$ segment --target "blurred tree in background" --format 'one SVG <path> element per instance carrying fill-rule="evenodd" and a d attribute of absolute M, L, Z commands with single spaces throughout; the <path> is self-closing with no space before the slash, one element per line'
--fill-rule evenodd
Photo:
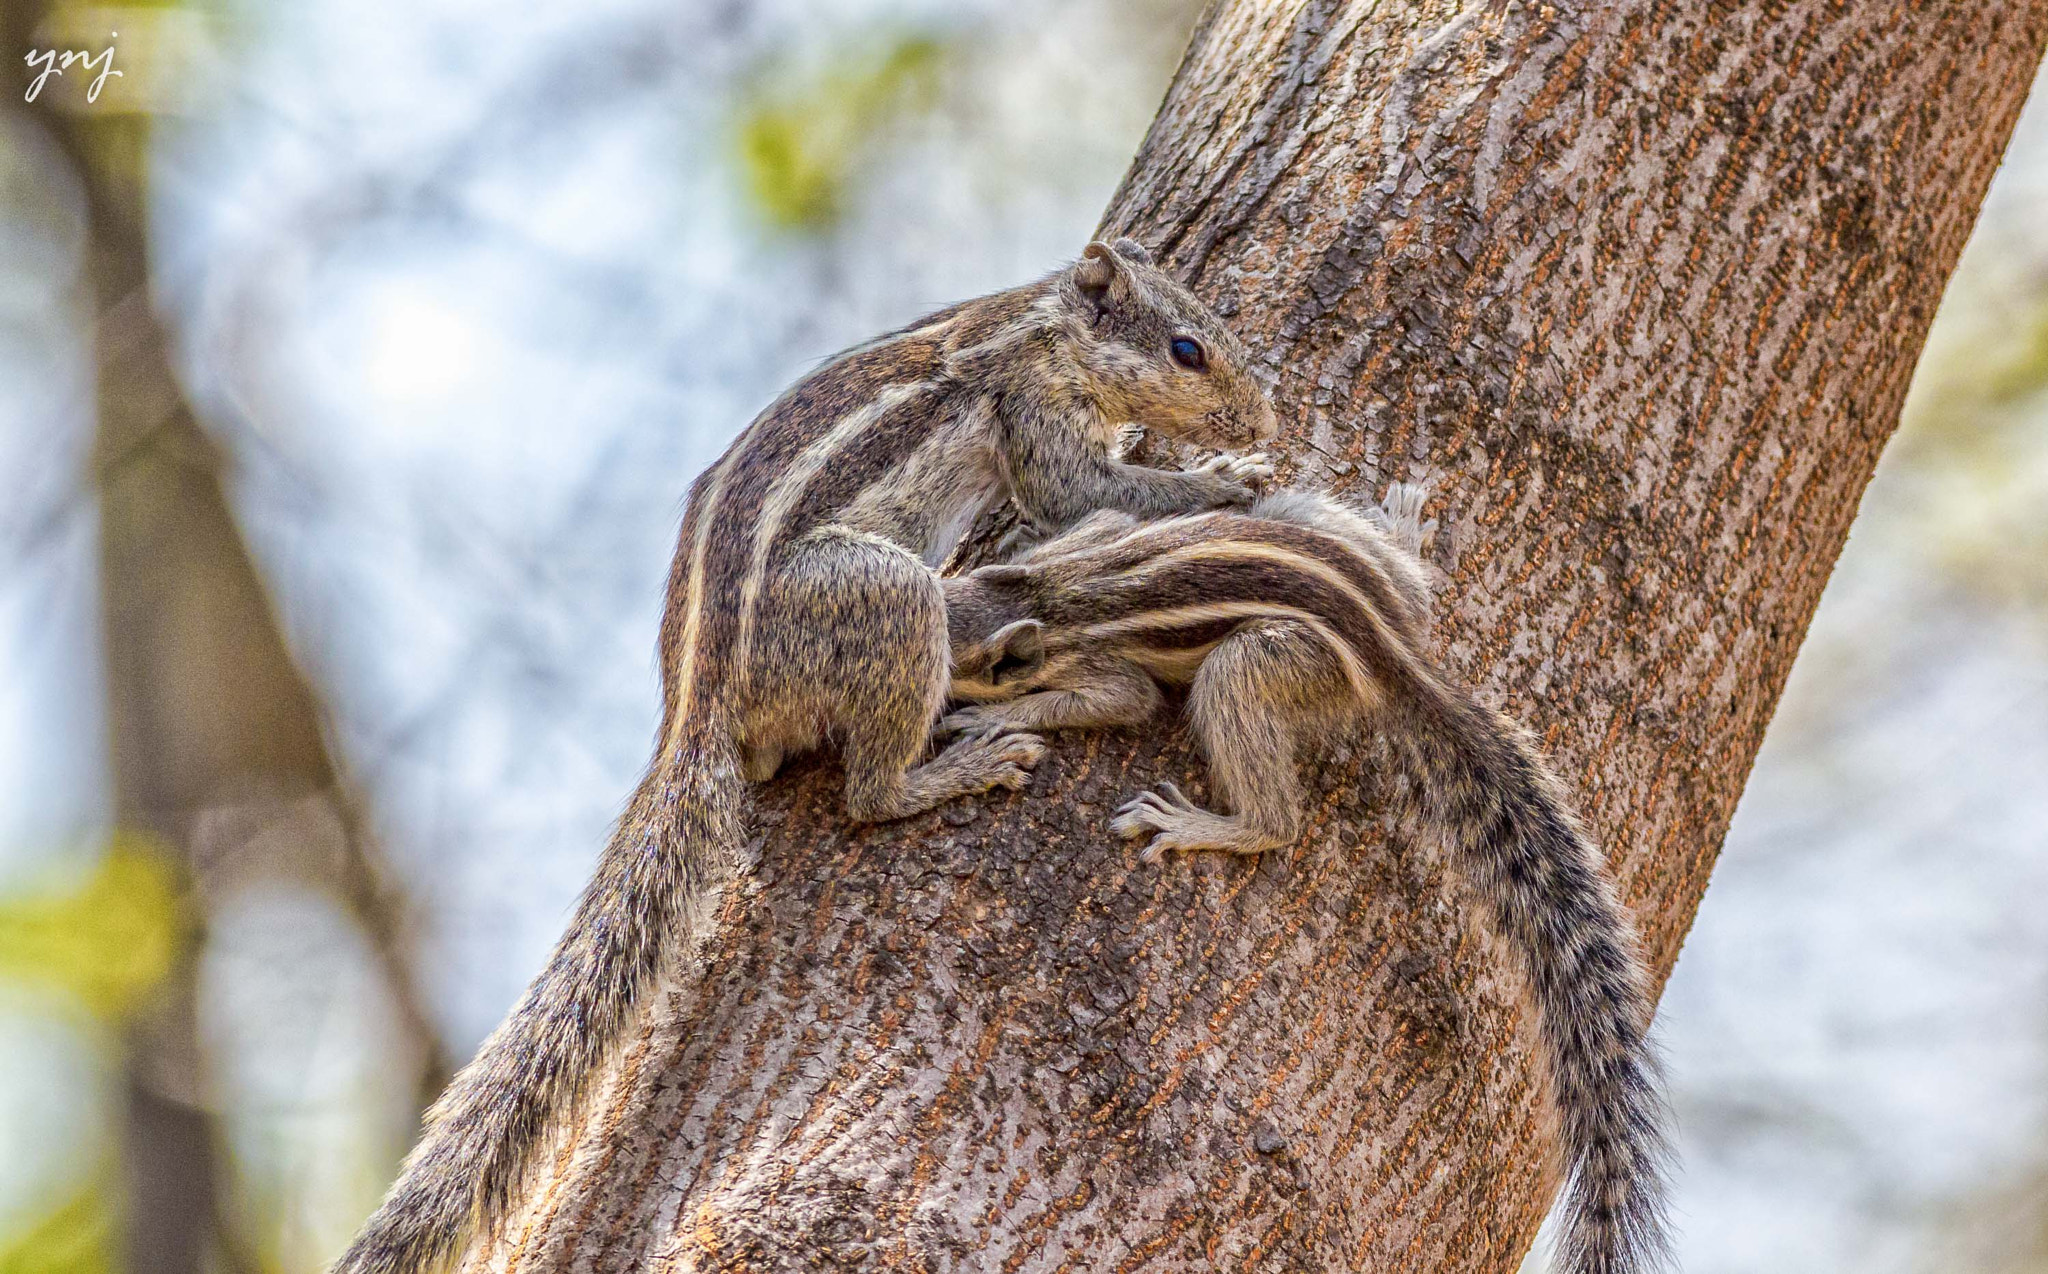
<path fill-rule="evenodd" d="M 16 126 L 50 146 L 48 173 L 75 191 L 95 427 L 87 475 L 97 516 L 98 584 L 114 843 L 78 899 L 41 908 L 42 928 L 75 933 L 42 943 L 38 954 L 61 965 L 108 954 L 93 933 L 123 920 L 140 971 L 120 997 L 98 996 L 95 1007 L 124 1030 L 125 1095 L 119 1135 L 121 1215 L 132 1269 L 267 1268 L 290 1254 L 253 1242 L 220 1191 L 232 1181 L 211 1116 L 218 1065 L 201 1028 L 198 974 L 212 908 L 271 882 L 319 892 L 339 902 L 376 951 L 405 1035 L 396 1057 L 438 1073 L 438 1049 L 412 985 L 397 897 L 352 807 L 323 737 L 321 708 L 290 654 L 222 489 L 222 456 L 187 404 L 150 288 L 149 141 L 153 116 L 177 67 L 144 61 L 98 102 L 52 97 L 69 105 Z M 68 50 L 96 43 L 108 11 L 22 4 L 9 7 L 8 48 Z M 96 1245 L 73 1240 L 57 1228 L 44 1238 L 91 1261 Z M 88 1197 L 68 1210 L 96 1234 L 98 1203 Z M 135 27 L 164 31 L 162 11 L 136 13 Z"/>

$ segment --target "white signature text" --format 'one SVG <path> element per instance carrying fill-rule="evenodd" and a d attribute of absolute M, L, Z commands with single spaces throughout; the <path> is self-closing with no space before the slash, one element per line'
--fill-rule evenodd
<path fill-rule="evenodd" d="M 113 69 L 115 50 L 111 44 L 96 55 L 83 50 L 29 50 L 24 59 L 30 68 L 42 67 L 40 73 L 35 75 L 25 94 L 24 100 L 32 103 L 37 99 L 45 83 L 52 75 L 61 76 L 75 65 L 82 65 L 86 71 L 98 70 L 97 76 L 90 81 L 86 93 L 87 103 L 95 103 L 105 81 L 110 77 L 123 78 L 123 72 Z M 118 32 L 111 32 L 110 38 L 118 37 Z"/>

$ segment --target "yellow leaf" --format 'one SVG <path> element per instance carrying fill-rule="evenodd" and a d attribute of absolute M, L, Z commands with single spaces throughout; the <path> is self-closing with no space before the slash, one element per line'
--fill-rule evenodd
<path fill-rule="evenodd" d="M 185 942 L 187 922 L 171 862 L 143 835 L 120 831 L 89 878 L 64 887 L 0 898 L 0 977 L 52 986 L 71 993 L 97 1014 L 118 1015 L 169 975 Z"/>
<path fill-rule="evenodd" d="M 91 1187 L 18 1231 L 0 1235 L 0 1274 L 110 1274 L 114 1269 L 115 1225 L 104 1189 Z"/>

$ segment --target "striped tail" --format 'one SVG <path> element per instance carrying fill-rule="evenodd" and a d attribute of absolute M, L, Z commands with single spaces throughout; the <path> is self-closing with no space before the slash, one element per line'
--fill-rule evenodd
<path fill-rule="evenodd" d="M 646 995 L 669 962 L 705 934 L 743 848 L 742 807 L 747 795 L 729 732 L 717 720 L 686 724 L 679 740 L 659 756 L 610 839 L 564 935 L 520 1002 L 428 1112 L 423 1135 L 379 1209 L 334 1267 L 335 1274 L 420 1274 L 454 1255 L 474 1232 L 500 1224 L 530 1161 L 632 1023 Z"/>
<path fill-rule="evenodd" d="M 1410 662 L 1413 728 L 1400 740 L 1420 769 L 1424 810 L 1444 831 L 1463 870 L 1490 907 L 1497 931 L 1522 954 L 1537 1007 L 1569 1176 L 1557 1267 L 1569 1274 L 1631 1274 L 1667 1266 L 1663 1175 L 1668 1157 L 1659 1067 L 1647 1034 L 1651 1008 L 1631 922 L 1618 901 L 1603 863 L 1574 818 L 1556 780 L 1522 728 L 1440 682 L 1430 670 Z"/>

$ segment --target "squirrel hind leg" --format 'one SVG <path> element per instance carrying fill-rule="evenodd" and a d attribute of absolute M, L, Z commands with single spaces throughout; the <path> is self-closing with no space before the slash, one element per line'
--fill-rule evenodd
<path fill-rule="evenodd" d="M 1156 832 L 1145 854 L 1150 862 L 1166 853 L 1207 849 L 1249 854 L 1284 847 L 1299 839 L 1306 804 L 1295 760 L 1299 738 L 1323 724 L 1330 703 L 1348 701 L 1352 694 L 1334 657 L 1310 629 L 1291 621 L 1252 624 L 1221 643 L 1207 656 L 1190 689 L 1188 711 L 1196 736 L 1209 763 L 1212 785 L 1232 813 L 1224 815 L 1197 807 L 1170 784 L 1135 799 L 1122 810 L 1113 828 L 1125 836 Z"/>
<path fill-rule="evenodd" d="M 1141 857 L 1146 863 L 1158 863 L 1169 853 L 1210 851 L 1250 855 L 1285 846 L 1291 839 L 1262 829 L 1242 815 L 1224 815 L 1199 806 L 1171 782 L 1163 782 L 1156 788 L 1141 792 L 1120 808 L 1110 827 L 1122 838 L 1150 837 Z"/>
<path fill-rule="evenodd" d="M 808 704 L 799 714 L 829 721 L 841 743 L 847 812 L 859 822 L 878 822 L 913 816 L 954 797 L 1001 787 L 1020 788 L 1045 751 L 1036 736 L 1012 732 L 962 740 L 928 763 L 924 759 L 950 685 L 950 653 L 943 591 L 936 574 L 906 551 L 871 537 L 827 532 L 796 549 L 766 583 L 757 614 L 756 631 L 775 634 L 773 646 L 762 653 L 780 684 L 767 697 L 780 702 Z M 836 617 L 828 627 L 816 624 L 820 613 Z"/>

